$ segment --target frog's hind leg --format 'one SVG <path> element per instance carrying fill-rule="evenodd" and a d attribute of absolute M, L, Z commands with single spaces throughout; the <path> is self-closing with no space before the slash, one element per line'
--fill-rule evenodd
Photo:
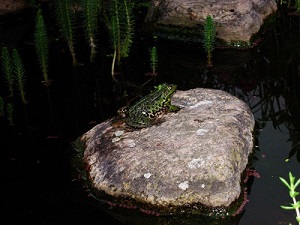
<path fill-rule="evenodd" d="M 146 127 L 150 125 L 150 121 L 148 117 L 143 115 L 144 116 L 140 116 L 138 120 L 134 120 L 130 118 L 128 118 L 125 120 L 126 124 L 134 128 L 142 128 Z"/>

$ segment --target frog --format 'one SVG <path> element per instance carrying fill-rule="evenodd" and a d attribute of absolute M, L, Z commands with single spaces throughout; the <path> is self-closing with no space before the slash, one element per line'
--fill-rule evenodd
<path fill-rule="evenodd" d="M 171 99 L 172 95 L 176 92 L 177 85 L 173 84 L 162 83 L 154 88 L 154 90 L 147 95 L 142 98 L 138 101 L 132 106 L 128 108 L 123 108 L 121 111 L 124 118 L 125 116 L 125 123 L 129 126 L 135 128 L 142 128 L 149 127 L 154 119 L 159 115 L 164 112 L 176 112 L 180 110 L 180 107 L 171 104 Z"/>

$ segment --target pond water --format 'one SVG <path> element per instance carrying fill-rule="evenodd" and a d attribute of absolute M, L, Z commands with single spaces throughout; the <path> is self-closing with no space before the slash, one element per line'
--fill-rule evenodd
<path fill-rule="evenodd" d="M 122 75 L 116 75 L 117 83 L 112 80 L 110 73 L 112 59 L 106 55 L 112 54 L 105 32 L 98 48 L 99 53 L 94 63 L 88 63 L 88 49 L 84 44 L 83 37 L 78 37 L 77 57 L 82 66 L 73 67 L 67 46 L 58 36 L 58 31 L 51 27 L 49 38 L 50 42 L 49 76 L 53 82 L 48 88 L 41 84 L 42 77 L 36 57 L 33 42 L 33 16 L 31 12 L 7 18 L 1 18 L 0 29 L 1 47 L 17 48 L 25 65 L 27 104 L 21 104 L 19 95 L 10 98 L 2 75 L 0 81 L 0 95 L 6 103 L 14 103 L 14 125 L 10 126 L 5 115 L 0 118 L 2 153 L 1 162 L 4 187 L 4 211 L 3 224 L 92 224 L 119 225 L 123 224 L 101 209 L 90 205 L 91 200 L 70 175 L 70 157 L 72 141 L 97 124 L 115 115 L 117 109 L 136 97 L 147 93 L 153 86 L 163 82 L 176 83 L 181 90 L 199 87 L 222 89 L 242 99 L 249 105 L 257 121 L 256 133 L 257 143 L 253 165 L 260 175 L 260 179 L 255 177 L 248 197 L 249 201 L 238 224 L 243 225 L 256 225 L 295 224 L 295 212 L 281 209 L 279 205 L 287 205 L 291 202 L 287 188 L 279 181 L 279 176 L 287 179 L 289 170 L 300 179 L 300 149 L 299 145 L 300 119 L 300 22 L 299 17 L 281 16 L 262 38 L 262 42 L 254 48 L 248 50 L 216 49 L 213 55 L 213 68 L 206 68 L 206 58 L 200 43 L 179 42 L 147 37 L 142 35 L 135 39 L 131 55 L 122 62 Z M 149 52 L 152 46 L 157 46 L 159 63 L 157 75 L 153 77 L 145 75 L 150 72 L 149 59 Z"/>

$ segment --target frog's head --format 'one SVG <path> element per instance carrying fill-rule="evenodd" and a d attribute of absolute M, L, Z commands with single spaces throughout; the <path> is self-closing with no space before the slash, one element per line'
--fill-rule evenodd
<path fill-rule="evenodd" d="M 167 97 L 171 97 L 172 93 L 173 95 L 177 88 L 177 85 L 175 84 L 169 84 L 165 83 L 160 85 L 161 87 L 161 89 L 166 97 L 169 98 Z"/>

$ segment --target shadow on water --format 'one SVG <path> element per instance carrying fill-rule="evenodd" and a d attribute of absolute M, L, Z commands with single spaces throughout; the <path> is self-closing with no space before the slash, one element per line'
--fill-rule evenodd
<path fill-rule="evenodd" d="M 245 101 L 251 109 L 257 122 L 256 133 L 257 143 L 253 165 L 262 177 L 254 180 L 248 197 L 250 200 L 244 212 L 228 224 L 254 225 L 269 225 L 294 223 L 295 212 L 282 210 L 279 205 L 286 205 L 290 202 L 288 191 L 277 177 L 287 178 L 289 170 L 299 179 L 300 145 L 300 104 L 300 22 L 299 17 L 289 17 L 279 18 L 275 26 L 271 28 L 263 41 L 253 49 L 247 50 L 218 49 L 214 52 L 213 59 L 214 66 L 209 70 L 206 66 L 206 60 L 202 47 L 195 43 L 184 43 L 144 37 L 136 38 L 131 57 L 125 60 L 122 65 L 124 80 L 120 83 L 113 83 L 110 74 L 111 58 L 107 57 L 111 52 L 108 43 L 104 40 L 98 50 L 99 54 L 96 63 L 87 63 L 77 67 L 72 67 L 67 47 L 61 40 L 56 40 L 57 30 L 51 30 L 49 71 L 53 84 L 47 88 L 41 84 L 42 77 L 37 63 L 32 40 L 32 14 L 22 14 L 11 20 L 1 21 L 1 33 L 1 45 L 19 49 L 25 66 L 28 104 L 24 105 L 20 103 L 18 95 L 8 98 L 4 79 L 0 79 L 0 94 L 6 103 L 13 102 L 15 106 L 14 115 L 14 126 L 9 126 L 5 114 L 0 118 L 1 140 L 2 145 L 1 170 L 4 183 L 4 224 L 103 224 L 108 225 L 137 224 L 227 224 L 222 221 L 201 221 L 196 218 L 166 217 L 149 216 L 138 211 L 129 212 L 132 218 L 128 218 L 128 210 L 120 208 L 112 210 L 110 206 L 99 208 L 93 207 L 92 200 L 70 174 L 70 166 L 71 142 L 100 122 L 115 115 L 118 108 L 138 96 L 145 94 L 153 86 L 162 82 L 176 83 L 181 90 L 199 87 L 220 89 L 232 94 Z M 153 45 L 157 46 L 159 62 L 158 75 L 154 77 L 144 76 L 149 70 L 148 52 Z M 83 47 L 78 49 L 78 61 L 87 62 L 87 51 Z M 144 87 L 139 86 L 148 81 Z M 289 157 L 289 162 L 284 161 Z"/>

